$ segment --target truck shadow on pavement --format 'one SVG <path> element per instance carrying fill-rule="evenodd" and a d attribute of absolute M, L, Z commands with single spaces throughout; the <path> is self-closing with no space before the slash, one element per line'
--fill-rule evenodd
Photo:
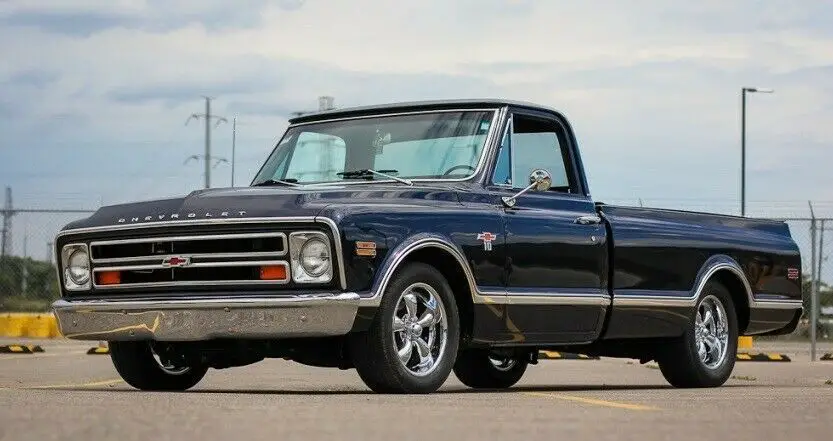
<path fill-rule="evenodd" d="M 142 391 L 130 387 L 122 383 L 111 387 L 81 387 L 51 388 L 49 390 L 88 392 L 116 392 L 198 394 L 237 394 L 260 395 L 284 395 L 288 396 L 297 395 L 320 396 L 333 395 L 409 395 L 407 394 L 377 394 L 368 389 L 351 389 L 347 388 L 338 390 L 328 389 L 259 389 L 243 388 L 239 389 L 202 387 L 180 392 L 164 392 Z M 527 385 L 517 386 L 507 389 L 473 389 L 457 385 L 442 388 L 432 394 L 437 395 L 447 394 L 520 393 L 527 393 L 531 392 L 544 393 L 571 392 L 621 391 L 671 390 L 675 388 L 668 385 L 558 385 L 554 386 L 540 385 Z M 727 384 L 719 388 L 707 389 L 711 390 L 758 387 L 763 385 Z M 690 389 L 694 391 L 703 391 L 703 389 Z"/>

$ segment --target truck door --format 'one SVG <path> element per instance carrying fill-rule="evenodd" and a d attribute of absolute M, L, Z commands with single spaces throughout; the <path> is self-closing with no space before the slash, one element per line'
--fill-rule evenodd
<path fill-rule="evenodd" d="M 552 185 L 547 191 L 530 190 L 514 199 L 514 205 L 505 207 L 507 267 L 507 300 L 506 315 L 507 327 L 516 333 L 515 339 L 528 343 L 555 343 L 588 341 L 598 337 L 610 299 L 607 289 L 607 235 L 602 219 L 598 216 L 593 202 L 583 185 L 581 163 L 567 122 L 552 114 L 523 110 L 513 110 L 495 170 L 491 191 L 511 197 L 529 185 L 529 176 L 533 170 L 544 169 L 551 175 Z"/>

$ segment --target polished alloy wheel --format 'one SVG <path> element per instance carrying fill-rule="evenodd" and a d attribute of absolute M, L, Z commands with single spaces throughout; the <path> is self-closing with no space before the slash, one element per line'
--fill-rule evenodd
<path fill-rule="evenodd" d="M 170 375 L 182 375 L 190 371 L 190 366 L 178 366 L 173 363 L 170 359 L 163 359 L 162 356 L 157 353 L 153 345 L 151 343 L 150 350 L 152 355 L 158 366 L 166 373 Z"/>
<path fill-rule="evenodd" d="M 514 367 L 516 363 L 514 359 L 509 357 L 501 358 L 497 358 L 493 356 L 489 356 L 489 360 L 494 367 L 498 370 L 503 371 L 509 371 Z"/>
<path fill-rule="evenodd" d="M 727 354 L 728 344 L 728 318 L 722 303 L 712 294 L 703 299 L 698 308 L 695 323 L 695 342 L 698 355 L 700 359 L 707 368 L 714 369 L 722 364 Z"/>
<path fill-rule="evenodd" d="M 397 301 L 393 318 L 393 337 L 399 360 L 410 373 L 417 376 L 423 376 L 431 374 L 444 356 L 447 342 L 447 320 L 444 308 L 438 292 L 428 284 L 422 283 L 414 283 L 404 290 Z"/>

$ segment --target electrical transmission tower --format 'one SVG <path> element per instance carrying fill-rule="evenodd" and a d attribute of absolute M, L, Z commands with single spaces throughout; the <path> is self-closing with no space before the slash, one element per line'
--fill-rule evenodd
<path fill-rule="evenodd" d="M 205 153 L 202 155 L 193 155 L 187 158 L 185 163 L 192 159 L 200 160 L 201 156 L 204 161 L 205 167 L 204 171 L 205 175 L 205 188 L 210 188 L 211 152 L 211 145 L 210 128 L 212 119 L 216 119 L 215 128 L 222 122 L 229 122 L 224 117 L 211 114 L 211 101 L 213 98 L 206 96 L 202 96 L 205 100 L 205 114 L 192 114 L 186 121 L 186 125 L 193 119 L 198 119 L 203 118 L 205 121 Z M 228 162 L 225 158 L 215 157 L 215 167 L 221 162 Z"/>

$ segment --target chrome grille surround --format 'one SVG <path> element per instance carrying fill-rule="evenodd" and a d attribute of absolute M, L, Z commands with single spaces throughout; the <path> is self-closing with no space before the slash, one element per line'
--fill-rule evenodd
<path fill-rule="evenodd" d="M 155 235 L 153 230 L 158 228 L 191 226 L 262 225 L 268 227 L 285 223 L 323 224 L 330 228 L 332 240 L 328 240 L 336 266 L 334 274 L 341 289 L 346 289 L 346 278 L 342 254 L 341 237 L 335 222 L 328 218 L 300 217 L 256 217 L 251 218 L 203 219 L 154 222 L 142 222 L 63 230 L 57 236 L 55 242 L 56 257 L 60 258 L 61 237 L 132 230 L 147 230 L 147 237 L 124 239 L 96 239 L 88 241 L 77 239 L 73 241 L 88 243 L 91 257 L 93 289 L 99 292 L 130 288 L 180 287 L 197 286 L 256 286 L 283 285 L 292 282 L 291 266 L 289 262 L 289 244 L 287 238 L 288 232 L 307 229 L 302 225 L 285 232 L 264 232 L 207 234 L 203 232 L 193 234 Z M 246 267 L 258 267 L 264 265 L 279 265 L 286 269 L 286 278 L 281 280 L 235 279 L 178 280 L 174 277 L 166 281 L 143 283 L 124 283 L 117 285 L 99 285 L 96 277 L 97 273 L 110 270 L 135 271 L 227 269 Z M 103 258 L 93 250 L 103 246 L 114 245 L 160 243 L 193 243 L 198 241 L 248 239 L 254 238 L 277 239 L 281 245 L 274 251 L 238 252 L 168 253 L 124 256 Z M 172 268 L 163 263 L 166 258 L 181 257 L 188 259 L 188 264 Z M 59 273 L 59 279 L 63 287 L 63 277 Z"/>

